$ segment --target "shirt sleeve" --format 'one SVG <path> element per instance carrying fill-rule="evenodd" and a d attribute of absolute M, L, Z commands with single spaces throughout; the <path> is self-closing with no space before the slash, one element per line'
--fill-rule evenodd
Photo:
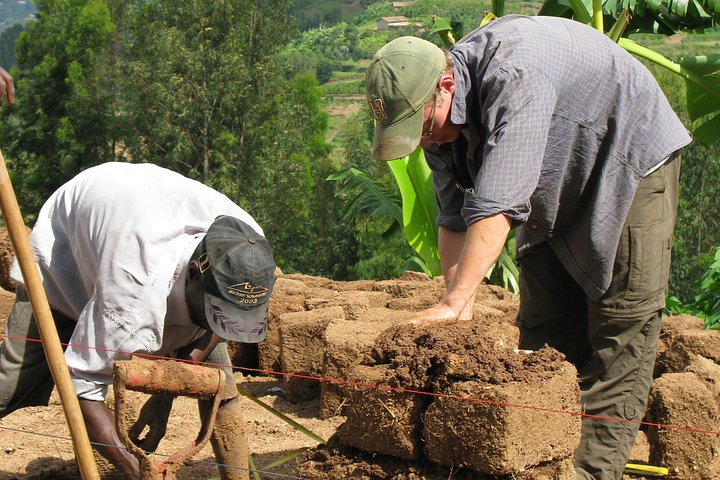
<path fill-rule="evenodd" d="M 431 170 L 436 201 L 439 211 L 436 221 L 439 226 L 455 231 L 463 231 L 467 228 L 465 222 L 460 211 L 463 205 L 463 192 L 459 185 L 454 173 L 450 168 L 453 153 L 448 145 L 434 145 L 425 149 L 425 157 L 428 165 Z"/>
<path fill-rule="evenodd" d="M 480 165 L 473 187 L 465 191 L 462 215 L 467 225 L 501 212 L 512 220 L 514 227 L 526 221 L 530 213 L 530 198 L 538 184 L 551 121 L 557 98 L 554 85 L 542 75 L 530 67 L 509 65 L 499 68 L 493 78 L 483 80 L 483 86 L 478 96 L 480 116 L 479 120 L 487 135 L 484 143 L 474 151 L 483 157 L 475 163 Z"/>

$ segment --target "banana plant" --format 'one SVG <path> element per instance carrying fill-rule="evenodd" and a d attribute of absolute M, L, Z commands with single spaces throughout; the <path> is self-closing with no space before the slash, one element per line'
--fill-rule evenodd
<path fill-rule="evenodd" d="M 407 241 L 423 261 L 425 272 L 432 276 L 442 275 L 438 247 L 438 228 L 435 220 L 438 214 L 438 208 L 436 203 L 432 181 L 431 172 L 425 160 L 423 150 L 418 148 L 409 157 L 387 162 L 395 178 L 401 194 L 403 207 L 402 222 Z"/>
<path fill-rule="evenodd" d="M 353 167 L 347 168 L 329 176 L 326 180 L 340 182 L 339 194 L 348 196 L 343 211 L 343 217 L 349 221 L 360 216 L 380 215 L 390 219 L 390 225 L 383 234 L 383 238 L 389 236 L 402 227 L 409 245 L 416 251 L 417 255 L 406 260 L 403 268 L 407 270 L 420 270 L 432 277 L 442 274 L 437 251 L 437 227 L 434 220 L 438 210 L 434 202 L 434 195 L 428 197 L 429 171 L 423 159 L 407 158 L 390 162 L 400 190 L 401 197 L 378 181 L 371 178 L 364 172 Z"/>

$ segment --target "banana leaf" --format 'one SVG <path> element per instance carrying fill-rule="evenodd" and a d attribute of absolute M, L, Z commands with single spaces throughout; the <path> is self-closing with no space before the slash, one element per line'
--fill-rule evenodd
<path fill-rule="evenodd" d="M 705 88 L 692 82 L 687 82 L 687 108 L 691 120 L 696 121 L 706 116 L 712 117 L 692 130 L 695 137 L 706 145 L 711 145 L 720 139 L 720 53 L 702 56 L 682 57 L 679 62 L 682 67 L 704 80 Z"/>
<path fill-rule="evenodd" d="M 424 262 L 431 276 L 437 276 L 442 274 L 438 250 L 438 228 L 436 222 L 438 212 L 430 170 L 426 163 L 422 149 L 418 147 L 412 154 L 404 158 L 388 162 L 390 168 L 399 187 L 402 199 L 403 226 L 408 243 L 417 253 Z"/>
<path fill-rule="evenodd" d="M 351 167 L 326 177 L 328 181 L 336 181 L 341 182 L 342 186 L 339 193 L 349 194 L 350 201 L 345 205 L 343 212 L 343 218 L 350 219 L 362 214 L 375 215 L 385 215 L 390 218 L 393 223 L 385 234 L 391 234 L 395 229 L 395 225 L 401 225 L 403 220 L 403 213 L 399 198 L 379 182 L 370 178 L 366 173 Z"/>

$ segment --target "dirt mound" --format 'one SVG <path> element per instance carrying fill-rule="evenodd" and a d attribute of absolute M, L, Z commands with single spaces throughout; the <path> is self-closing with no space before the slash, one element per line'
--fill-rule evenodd
<path fill-rule="evenodd" d="M 316 449 L 309 453 L 305 462 L 298 467 L 297 474 L 303 478 L 319 480 L 332 480 L 356 478 L 361 479 L 386 480 L 496 480 L 497 477 L 480 474 L 475 471 L 460 467 L 449 469 L 430 462 L 426 460 L 412 461 L 403 460 L 392 456 L 373 454 L 342 445 L 334 440 L 322 449 Z M 576 478 L 571 460 L 563 462 L 535 466 L 513 476 L 512 480 L 552 480 L 564 478 Z"/>
<path fill-rule="evenodd" d="M 518 330 L 508 322 L 509 318 L 476 318 L 471 321 L 436 326 L 425 331 L 403 325 L 391 328 L 381 334 L 369 355 L 370 359 L 363 363 L 371 365 L 389 364 L 394 372 L 389 380 L 390 386 L 414 389 L 441 389 L 459 380 L 473 379 L 492 384 L 499 384 L 514 381 L 524 381 L 538 371 L 550 371 L 565 358 L 558 351 L 548 350 L 542 355 L 520 355 L 514 350 L 517 344 Z"/>

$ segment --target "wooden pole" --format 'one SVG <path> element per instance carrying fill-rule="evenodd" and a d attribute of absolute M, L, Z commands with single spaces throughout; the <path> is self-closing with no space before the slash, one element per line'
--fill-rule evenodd
<path fill-rule="evenodd" d="M 48 365 L 58 390 L 72 439 L 74 449 L 81 475 L 84 480 L 100 480 L 99 475 L 76 394 L 73 387 L 58 334 L 34 258 L 19 207 L 4 159 L 0 151 L 0 204 L 14 251 L 19 264 L 37 324 Z"/>

